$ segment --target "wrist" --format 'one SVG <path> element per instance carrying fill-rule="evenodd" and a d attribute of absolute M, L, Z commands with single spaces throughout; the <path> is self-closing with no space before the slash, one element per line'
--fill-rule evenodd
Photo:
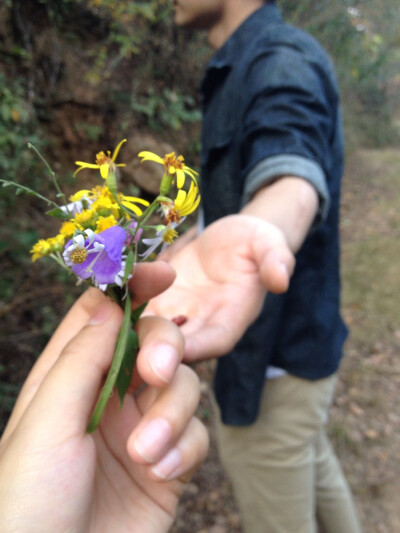
<path fill-rule="evenodd" d="M 299 249 L 304 241 L 314 221 L 318 211 L 319 201 L 318 193 L 312 185 L 302 178 L 288 176 L 280 178 L 275 182 L 259 190 L 248 204 L 242 209 L 241 213 L 260 218 L 274 226 L 282 232 L 289 247 L 292 252 L 296 253 Z"/>

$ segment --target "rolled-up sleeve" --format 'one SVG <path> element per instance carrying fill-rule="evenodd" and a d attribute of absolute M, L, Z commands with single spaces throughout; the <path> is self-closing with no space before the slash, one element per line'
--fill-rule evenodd
<path fill-rule="evenodd" d="M 332 159 L 331 140 L 334 134 L 338 97 L 334 80 L 302 51 L 288 45 L 282 46 L 275 45 L 266 50 L 250 66 L 246 79 L 246 102 L 242 125 L 241 153 L 243 189 L 242 203 L 246 204 L 257 190 L 283 176 L 297 176 L 306 180 L 314 186 L 319 196 L 320 204 L 316 223 L 325 219 L 329 208 L 329 195 L 327 181 L 331 171 Z"/>
<path fill-rule="evenodd" d="M 326 218 L 329 209 L 330 201 L 330 197 L 324 173 L 319 164 L 309 159 L 296 155 L 285 154 L 268 157 L 258 163 L 251 171 L 245 180 L 245 184 L 242 202 L 242 206 L 248 203 L 256 192 L 261 188 L 272 183 L 281 177 L 286 176 L 295 176 L 304 179 L 313 185 L 317 192 L 319 197 L 319 209 L 314 224 L 318 224 Z"/>

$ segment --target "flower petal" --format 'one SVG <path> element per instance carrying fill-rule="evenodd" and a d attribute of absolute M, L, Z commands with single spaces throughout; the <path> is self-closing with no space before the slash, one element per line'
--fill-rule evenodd
<path fill-rule="evenodd" d="M 164 161 L 161 157 L 154 153 L 149 151 L 143 151 L 138 154 L 138 156 L 143 159 L 142 160 L 141 162 L 146 161 L 146 160 L 153 161 L 160 164 L 164 165 Z"/>
<path fill-rule="evenodd" d="M 122 250 L 127 237 L 126 231 L 122 227 L 118 226 L 113 226 L 102 232 L 96 236 L 100 237 L 104 242 L 106 251 L 109 257 L 114 261 L 120 261 L 122 256 Z"/>
<path fill-rule="evenodd" d="M 185 202 L 185 200 L 188 195 L 189 194 L 185 191 L 181 189 L 178 192 L 174 202 L 175 205 L 179 210 Z"/>
<path fill-rule="evenodd" d="M 111 159 L 113 163 L 115 161 L 117 157 L 119 152 L 122 145 L 123 144 L 125 143 L 127 139 L 123 139 L 117 146 L 114 151 Z M 120 166 L 122 165 L 117 165 Z"/>
<path fill-rule="evenodd" d="M 88 168 L 95 169 L 99 168 L 99 165 L 95 164 L 78 161 L 76 161 L 75 164 L 78 165 L 83 168 Z"/>
<path fill-rule="evenodd" d="M 100 168 L 100 173 L 102 178 L 105 179 L 107 178 L 109 171 L 110 166 L 109 163 L 105 163 L 96 168 Z"/>
<path fill-rule="evenodd" d="M 198 172 L 185 165 L 183 167 L 184 172 L 189 175 L 193 178 L 195 179 L 195 176 L 198 176 L 199 174 Z"/>
<path fill-rule="evenodd" d="M 86 189 L 78 191 L 76 193 L 70 196 L 70 198 L 71 202 L 75 202 L 80 200 L 84 197 L 87 197 L 91 192 L 90 190 Z"/>
<path fill-rule="evenodd" d="M 123 200 L 121 203 L 121 204 L 129 210 L 136 214 L 137 216 L 141 216 L 143 213 L 141 209 L 136 205 L 134 203 Z"/>
<path fill-rule="evenodd" d="M 179 188 L 180 190 L 183 186 L 185 182 L 185 175 L 184 171 L 180 169 L 176 169 L 177 183 L 178 190 Z"/>
<path fill-rule="evenodd" d="M 76 275 L 82 279 L 88 279 L 92 277 L 94 283 L 98 285 L 114 283 L 117 275 L 121 271 L 122 259 L 122 251 L 126 241 L 127 235 L 124 229 L 119 226 L 114 226 L 98 234 L 85 230 L 89 238 L 85 240 L 84 244 L 89 253 L 85 261 L 80 264 L 72 264 L 71 269 Z M 94 251 L 97 247 L 100 251 Z"/>

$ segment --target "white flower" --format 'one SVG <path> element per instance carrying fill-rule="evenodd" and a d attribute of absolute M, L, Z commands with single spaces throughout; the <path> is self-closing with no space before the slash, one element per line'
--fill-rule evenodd
<path fill-rule="evenodd" d="M 159 228 L 154 238 L 142 239 L 142 242 L 149 247 L 144 253 L 140 254 L 140 257 L 145 261 L 161 244 L 162 246 L 159 252 L 160 253 L 164 252 L 168 245 L 172 243 L 178 235 L 176 228 L 184 219 L 179 222 L 172 222 L 166 226 L 163 225 L 157 226 Z"/>

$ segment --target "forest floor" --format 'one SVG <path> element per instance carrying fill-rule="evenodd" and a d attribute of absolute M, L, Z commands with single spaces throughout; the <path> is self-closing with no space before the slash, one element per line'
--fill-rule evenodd
<path fill-rule="evenodd" d="M 359 150 L 349 157 L 343 184 L 342 217 L 342 258 L 343 314 L 351 330 L 340 372 L 340 377 L 329 423 L 329 434 L 353 492 L 365 533 L 396 533 L 400 530 L 400 279 L 400 149 Z M 193 479 L 182 499 L 173 533 L 241 533 L 240 519 L 229 482 L 221 468 L 215 448 L 209 394 L 212 376 L 212 363 L 203 363 L 196 368 L 202 379 L 202 399 L 198 414 L 209 428 L 211 439 L 211 448 L 208 458 Z"/>
<path fill-rule="evenodd" d="M 342 253 L 343 315 L 351 329 L 329 424 L 329 433 L 355 496 L 365 533 L 397 533 L 400 529 L 400 279 L 398 272 L 400 264 L 400 151 L 393 148 L 376 150 L 359 149 L 348 158 L 343 186 L 342 215 Z M 37 262 L 32 265 L 24 252 L 11 253 L 8 247 L 13 243 L 6 234 L 10 225 L 3 224 L 3 246 L 0 250 L 1 268 L 0 287 L 5 296 L 0 308 L 0 422 L 4 425 L 15 395 L 41 347 L 66 309 L 76 298 L 77 292 L 64 286 L 65 281 L 56 270 L 48 272 Z M 194 477 L 183 497 L 172 533 L 241 533 L 240 519 L 229 482 L 221 468 L 216 452 L 209 396 L 212 379 L 213 362 L 196 365 L 202 384 L 202 395 L 198 415 L 210 430 L 211 446 L 208 458 Z M 29 231 L 18 234 L 19 248 L 27 250 L 25 239 L 33 239 Z M 29 210 L 32 226 L 39 228 L 41 218 L 35 210 Z"/>

